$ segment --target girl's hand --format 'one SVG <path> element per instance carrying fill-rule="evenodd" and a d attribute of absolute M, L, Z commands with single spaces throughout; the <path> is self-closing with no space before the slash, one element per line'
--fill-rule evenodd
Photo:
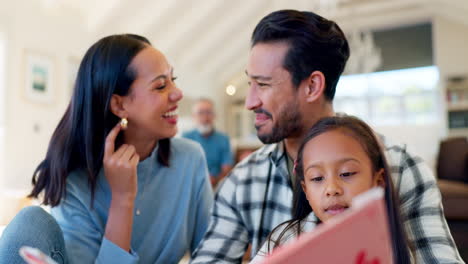
<path fill-rule="evenodd" d="M 121 129 L 120 123 L 118 123 L 109 133 L 106 138 L 103 163 L 105 176 L 110 186 L 113 200 L 118 199 L 124 201 L 130 201 L 132 204 L 137 194 L 137 166 L 139 162 L 139 156 L 136 152 L 135 147 L 132 145 L 123 144 L 118 150 L 114 152 L 116 138 Z"/>

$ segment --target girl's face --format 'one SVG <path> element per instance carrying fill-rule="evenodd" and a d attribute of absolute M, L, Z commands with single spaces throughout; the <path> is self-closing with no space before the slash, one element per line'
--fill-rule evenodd
<path fill-rule="evenodd" d="M 383 168 L 377 172 L 373 172 L 371 161 L 359 142 L 351 136 L 342 130 L 335 129 L 324 133 L 307 142 L 303 151 L 303 157 L 304 179 L 301 183 L 303 190 L 312 209 L 317 217 L 324 222 L 334 216 L 343 212 L 350 207 L 352 198 L 361 193 L 373 187 L 383 184 Z"/>
<path fill-rule="evenodd" d="M 130 65 L 136 72 L 136 77 L 130 88 L 130 93 L 126 96 L 122 97 L 122 105 L 128 119 L 128 128 L 125 133 L 126 137 L 137 138 L 140 140 L 157 140 L 172 137 L 177 133 L 177 121 L 178 117 L 177 112 L 178 102 L 183 96 L 181 91 L 174 83 L 173 69 L 161 52 L 150 46 L 148 46 L 141 51 L 135 56 Z"/>

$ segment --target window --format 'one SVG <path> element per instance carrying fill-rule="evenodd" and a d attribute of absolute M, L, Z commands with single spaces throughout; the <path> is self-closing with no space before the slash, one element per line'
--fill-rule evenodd
<path fill-rule="evenodd" d="M 354 75 L 342 76 L 338 84 L 334 104 L 335 111 L 355 115 L 374 125 L 422 124 L 435 123 L 440 115 L 439 99 L 439 95 L 437 87 L 439 79 L 439 73 L 436 66 L 422 67 Z"/>

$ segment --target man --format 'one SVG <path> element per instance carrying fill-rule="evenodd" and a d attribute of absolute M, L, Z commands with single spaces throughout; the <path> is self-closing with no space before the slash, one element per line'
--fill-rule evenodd
<path fill-rule="evenodd" d="M 297 154 L 298 147 L 306 132 L 320 118 L 334 115 L 333 102 L 336 85 L 349 56 L 349 48 L 346 38 L 338 25 L 311 12 L 302 12 L 291 10 L 282 10 L 270 14 L 263 18 L 256 27 L 252 36 L 250 53 L 246 73 L 250 80 L 250 85 L 245 105 L 256 114 L 255 125 L 258 136 L 266 145 L 237 165 L 220 188 L 216 196 L 210 225 L 204 238 L 194 253 L 193 263 L 238 263 L 250 243 L 252 248 L 253 257 L 270 231 L 279 224 L 291 218 L 292 196 L 292 166 Z M 434 176 L 422 160 L 409 154 L 403 146 L 392 145 L 385 141 L 387 154 L 392 170 L 392 176 L 401 201 L 402 217 L 416 263 L 463 263 L 458 253 L 445 221 L 441 205 L 441 198 Z"/>
<path fill-rule="evenodd" d="M 194 105 L 192 113 L 197 128 L 193 130 L 186 132 L 182 136 L 200 143 L 205 153 L 208 165 L 211 183 L 213 188 L 224 178 L 231 169 L 233 164 L 233 160 L 228 136 L 214 129 L 214 118 L 215 120 L 214 105 L 210 99 L 200 98 Z"/>

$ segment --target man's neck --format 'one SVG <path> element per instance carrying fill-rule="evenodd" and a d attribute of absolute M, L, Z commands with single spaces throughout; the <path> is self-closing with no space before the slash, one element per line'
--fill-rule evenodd
<path fill-rule="evenodd" d="M 297 156 L 298 149 L 302 141 L 302 137 L 300 138 L 288 138 L 284 140 L 285 148 L 286 151 L 288 156 L 293 160 L 296 160 Z"/>
<path fill-rule="evenodd" d="M 304 138 L 310 129 L 319 119 L 326 117 L 330 117 L 335 115 L 332 105 L 327 103 L 321 110 L 318 115 L 314 115 L 316 117 L 305 120 L 304 121 L 303 131 L 301 131 L 301 134 L 296 136 L 284 139 L 284 142 L 287 153 L 294 161 L 297 157 L 298 150 Z"/>

